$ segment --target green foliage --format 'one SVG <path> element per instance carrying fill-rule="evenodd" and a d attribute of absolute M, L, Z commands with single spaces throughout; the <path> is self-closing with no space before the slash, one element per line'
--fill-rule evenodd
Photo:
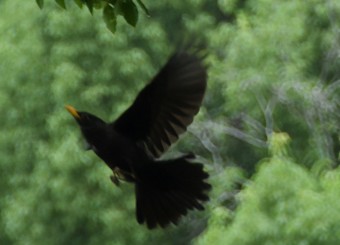
<path fill-rule="evenodd" d="M 340 239 L 337 231 L 340 227 L 340 199 L 338 193 L 340 186 L 340 174 L 339 169 L 325 172 L 322 176 L 318 177 L 313 176 L 308 170 L 290 161 L 276 158 L 262 163 L 254 179 L 240 195 L 242 205 L 238 207 L 237 214 L 232 223 L 226 222 L 229 218 L 228 210 L 217 208 L 213 212 L 213 214 L 210 219 L 208 232 L 198 240 L 198 244 L 233 244 L 266 244 L 315 244 L 319 245 L 324 244 L 337 244 Z M 214 213 L 219 214 L 214 217 Z"/>
<path fill-rule="evenodd" d="M 6 1 L 1 1 L 0 40 L 0 160 L 0 244 L 250 244 L 340 244 L 340 238 L 337 231 L 340 227 L 339 192 L 340 136 L 339 55 L 340 2 L 315 0 L 307 1 L 248 1 L 174 0 L 170 2 L 155 1 L 147 5 L 153 14 L 152 18 L 137 14 L 135 5 L 127 5 L 130 12 L 122 10 L 122 1 L 81 1 L 56 1 L 62 7 L 67 7 L 67 12 L 55 7 L 53 1 L 36 1 L 44 11 L 40 11 L 32 1 Z M 134 191 L 132 186 L 124 184 L 119 188 L 113 185 L 109 179 L 110 171 L 93 153 L 83 151 L 80 133 L 64 107 L 65 103 L 93 113 L 109 121 L 120 115 L 165 61 L 178 41 L 203 41 L 207 45 L 209 72 L 208 90 L 203 107 L 189 131 L 175 147 L 170 150 L 169 155 L 191 151 L 198 154 L 211 175 L 210 182 L 214 185 L 206 212 L 192 213 L 177 227 L 151 232 L 136 223 L 134 215 Z M 123 17 L 131 26 L 141 22 L 144 27 L 132 29 L 126 25 L 116 25 L 117 19 Z M 76 6 L 86 8 L 95 14 L 91 17 L 87 11 L 79 11 Z M 95 13 L 102 10 L 105 22 Z M 104 29 L 106 24 L 112 32 L 117 31 L 114 35 Z M 140 1 L 133 2 L 143 8 Z"/>
<path fill-rule="evenodd" d="M 322 1 L 299 2 L 271 1 L 247 1 L 242 5 L 233 5 L 235 18 L 233 23 L 221 23 L 216 27 L 208 30 L 212 48 L 217 48 L 216 56 L 210 57 L 214 65 L 211 69 L 211 78 L 215 83 L 210 86 L 221 91 L 208 101 L 208 111 L 213 111 L 214 120 L 222 117 L 220 127 L 237 136 L 238 140 L 232 138 L 220 137 L 215 139 L 216 145 L 225 145 L 227 156 L 234 164 L 242 165 L 250 172 L 254 171 L 255 164 L 267 154 L 263 143 L 267 142 L 269 134 L 274 131 L 282 131 L 287 133 L 292 140 L 291 154 L 302 164 L 312 166 L 320 156 L 330 159 L 335 166 L 337 163 L 336 156 L 339 148 L 332 149 L 328 147 L 339 142 L 331 135 L 338 135 L 339 130 L 339 108 L 337 104 L 339 100 L 339 84 L 337 80 L 339 75 L 335 76 L 328 64 L 340 62 L 338 58 L 332 57 L 338 48 L 334 41 L 337 35 L 333 30 L 338 29 L 339 4 L 331 0 L 328 6 Z M 257 147 L 248 148 L 243 141 L 253 142 Z M 214 127 L 211 131 L 216 130 L 215 135 L 223 135 L 218 127 Z M 323 25 L 312 25 L 316 29 L 311 30 L 311 20 L 315 23 L 323 22 Z M 222 7 L 227 1 L 220 1 Z M 228 117 L 228 123 L 223 117 Z M 316 65 L 319 70 L 315 72 Z M 330 21 L 324 21 L 329 17 Z M 219 101 L 214 100 L 219 97 Z"/>
<path fill-rule="evenodd" d="M 287 146 L 279 143 L 281 150 L 273 154 L 272 158 L 264 161 L 260 164 L 257 172 L 238 197 L 241 203 L 235 216 L 230 210 L 220 207 L 213 208 L 207 232 L 197 240 L 197 244 L 238 244 L 242 245 L 249 244 L 262 244 L 266 245 L 275 244 L 313 244 L 318 245 L 325 244 L 337 244 L 340 239 L 337 231 L 340 227 L 340 198 L 338 194 L 340 186 L 340 170 L 327 170 L 317 177 L 307 169 L 298 165 L 282 154 Z M 279 134 L 273 136 L 272 142 L 281 142 L 285 137 Z"/>
<path fill-rule="evenodd" d="M 119 8 L 126 21 L 131 25 L 134 26 L 136 26 L 138 18 L 138 11 L 136 5 L 131 1 L 133 0 L 126 0 L 128 1 L 123 1 L 119 3 Z"/>
<path fill-rule="evenodd" d="M 116 30 L 117 20 L 118 15 L 123 16 L 127 23 L 134 27 L 137 25 L 138 17 L 138 10 L 136 4 L 131 0 L 73 0 L 79 8 L 83 8 L 83 4 L 88 8 L 89 12 L 93 15 L 94 13 L 94 9 L 102 10 L 103 18 L 106 25 L 109 30 L 114 34 Z M 149 16 L 149 11 L 141 0 L 136 0 L 137 3 L 145 13 L 145 14 Z M 66 10 L 66 5 L 65 0 L 55 0 L 56 3 L 62 8 Z M 38 6 L 42 9 L 44 5 L 44 0 L 36 0 Z"/>
<path fill-rule="evenodd" d="M 113 7 L 109 5 L 108 5 L 106 6 L 105 7 L 103 11 L 104 19 L 104 20 L 108 29 L 113 33 L 116 31 L 116 26 L 117 24 L 116 17 L 117 19 L 115 11 Z"/>
<path fill-rule="evenodd" d="M 44 4 L 44 0 L 36 0 L 37 3 L 40 8 L 42 9 Z"/>

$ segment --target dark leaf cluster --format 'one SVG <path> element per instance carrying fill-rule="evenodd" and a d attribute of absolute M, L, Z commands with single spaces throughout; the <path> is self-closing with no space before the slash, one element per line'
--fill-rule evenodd
<path fill-rule="evenodd" d="M 120 14 L 128 24 L 134 27 L 137 25 L 139 12 L 138 11 L 137 4 L 145 13 L 145 14 L 149 16 L 149 12 L 147 8 L 141 0 L 136 0 L 135 2 L 132 0 L 73 0 L 79 8 L 83 8 L 83 6 L 86 6 L 92 15 L 94 13 L 94 9 L 101 10 L 103 14 L 103 19 L 105 22 L 108 29 L 113 33 L 115 33 L 117 25 L 117 18 Z M 65 0 L 55 0 L 56 3 L 62 8 L 66 10 L 67 9 L 66 5 Z M 42 9 L 44 5 L 44 0 L 36 0 L 38 6 Z"/>

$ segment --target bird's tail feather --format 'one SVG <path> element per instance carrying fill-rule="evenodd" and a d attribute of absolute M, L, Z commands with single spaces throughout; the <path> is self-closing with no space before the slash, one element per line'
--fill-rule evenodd
<path fill-rule="evenodd" d="M 155 228 L 158 225 L 164 227 L 171 223 L 177 224 L 180 217 L 184 215 L 190 210 L 194 209 L 203 210 L 202 202 L 208 201 L 207 191 L 212 187 L 204 181 L 210 176 L 203 170 L 203 164 L 189 162 L 195 157 L 191 154 L 174 159 L 151 162 L 138 171 L 138 178 L 136 181 L 136 214 L 139 224 L 146 223 L 149 229 Z"/>

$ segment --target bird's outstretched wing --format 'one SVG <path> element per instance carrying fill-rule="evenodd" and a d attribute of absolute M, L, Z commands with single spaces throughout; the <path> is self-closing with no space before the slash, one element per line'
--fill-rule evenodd
<path fill-rule="evenodd" d="M 180 51 L 171 56 L 167 63 L 153 79 L 138 95 L 134 102 L 112 125 L 116 131 L 132 139 L 143 143 L 154 157 L 159 157 L 173 143 L 177 140 L 180 134 L 184 132 L 189 124 L 193 121 L 193 117 L 197 114 L 201 105 L 206 87 L 207 81 L 206 67 L 202 64 L 203 57 L 198 54 L 198 52 Z"/>

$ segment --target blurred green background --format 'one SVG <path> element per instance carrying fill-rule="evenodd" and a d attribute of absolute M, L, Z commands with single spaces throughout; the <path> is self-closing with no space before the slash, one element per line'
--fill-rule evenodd
<path fill-rule="evenodd" d="M 120 20 L 114 35 L 107 29 L 99 12 L 91 16 L 87 9 L 80 9 L 70 0 L 67 11 L 63 10 L 53 1 L 46 1 L 41 11 L 34 1 L 20 1 L 0 0 L 0 244 L 123 244 L 280 245 L 335 245 L 340 244 L 340 158 L 340 0 L 287 1 L 283 0 L 198 0 L 144 1 L 150 12 L 149 18 L 140 9 L 138 25 L 134 28 Z M 205 41 L 209 55 L 206 60 L 209 67 L 208 89 L 202 109 L 189 130 L 168 154 L 191 151 L 199 155 L 211 177 L 212 188 L 211 199 L 204 212 L 193 212 L 182 220 L 180 226 L 150 231 L 135 222 L 133 185 L 125 184 L 118 188 L 109 180 L 110 170 L 91 152 L 85 152 L 78 127 L 64 108 L 65 103 L 93 113 L 107 120 L 113 120 L 130 104 L 138 92 L 164 63 L 181 40 Z"/>

